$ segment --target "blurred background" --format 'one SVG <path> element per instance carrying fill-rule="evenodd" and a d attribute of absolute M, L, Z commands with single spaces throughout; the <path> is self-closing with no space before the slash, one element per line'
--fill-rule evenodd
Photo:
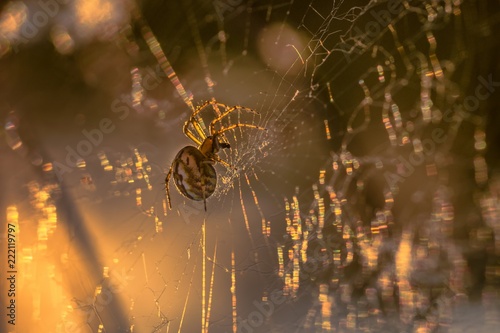
<path fill-rule="evenodd" d="M 0 8 L 0 206 L 2 226 L 0 244 L 1 332 L 495 332 L 500 324 L 500 252 L 499 95 L 500 87 L 499 46 L 500 4 L 498 0 L 354 1 L 299 1 L 219 0 L 212 1 L 44 0 L 3 2 Z M 219 129 L 242 123 L 265 127 L 266 131 L 242 127 L 225 133 L 231 147 L 219 155 L 237 170 L 216 164 L 218 187 L 206 204 L 186 199 L 170 184 L 172 210 L 167 209 L 164 180 L 179 149 L 196 144 L 183 134 L 183 124 L 198 105 L 213 98 L 221 108 L 208 107 L 199 114 L 204 131 L 215 117 L 232 105 L 255 109 L 256 114 L 239 108 L 217 124 Z M 14 269 L 8 265 L 8 242 L 15 235 L 16 258 Z M 15 326 L 8 323 L 11 299 L 15 299 Z M 7 278 L 15 271 L 15 297 L 8 294 L 12 284 Z"/>

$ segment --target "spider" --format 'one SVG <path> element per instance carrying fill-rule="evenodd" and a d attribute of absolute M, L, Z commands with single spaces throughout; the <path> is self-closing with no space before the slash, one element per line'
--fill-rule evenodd
<path fill-rule="evenodd" d="M 166 186 L 166 195 L 169 208 L 172 210 L 169 187 L 169 182 L 172 175 L 177 189 L 182 195 L 189 199 L 196 201 L 203 201 L 206 212 L 206 199 L 210 197 L 214 192 L 216 187 L 217 177 L 215 169 L 212 165 L 219 163 L 230 169 L 237 169 L 218 157 L 218 153 L 220 149 L 230 149 L 230 144 L 224 139 L 224 133 L 240 127 L 252 128 L 262 130 L 267 129 L 251 124 L 245 124 L 237 123 L 216 130 L 214 126 L 235 110 L 243 110 L 258 114 L 255 110 L 239 106 L 229 107 L 212 99 L 203 103 L 194 110 L 189 119 L 185 123 L 183 129 L 184 134 L 198 146 L 197 148 L 193 146 L 186 146 L 179 151 L 173 161 L 165 180 Z M 207 136 L 203 129 L 198 114 L 211 106 L 216 111 L 217 115 L 210 123 L 209 128 L 210 135 Z M 225 111 L 219 112 L 219 107 Z"/>

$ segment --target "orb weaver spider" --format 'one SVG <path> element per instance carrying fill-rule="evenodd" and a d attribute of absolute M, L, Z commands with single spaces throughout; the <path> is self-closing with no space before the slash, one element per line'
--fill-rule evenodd
<path fill-rule="evenodd" d="M 230 107 L 224 104 L 216 102 L 214 98 L 198 106 L 193 112 L 190 117 L 185 123 L 183 129 L 184 134 L 199 147 L 187 146 L 183 148 L 178 152 L 171 165 L 165 180 L 167 202 L 170 209 L 172 210 L 169 187 L 169 182 L 172 175 L 177 189 L 184 197 L 196 201 L 203 201 L 206 212 L 206 199 L 210 197 L 214 192 L 216 187 L 217 177 L 213 164 L 219 163 L 230 169 L 237 169 L 218 157 L 218 153 L 220 149 L 229 149 L 230 145 L 224 138 L 224 133 L 240 127 L 252 128 L 262 130 L 266 130 L 265 128 L 251 124 L 239 123 L 233 124 L 216 130 L 214 126 L 234 111 L 239 110 L 247 111 L 258 114 L 255 110 L 240 106 L 234 106 Z M 211 106 L 216 113 L 216 117 L 210 122 L 209 129 L 210 135 L 207 136 L 203 129 L 199 117 L 199 113 Z M 225 111 L 220 113 L 219 107 Z"/>

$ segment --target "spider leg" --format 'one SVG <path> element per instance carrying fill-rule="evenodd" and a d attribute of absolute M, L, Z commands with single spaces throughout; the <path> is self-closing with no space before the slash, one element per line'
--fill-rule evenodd
<path fill-rule="evenodd" d="M 165 180 L 166 192 L 166 197 L 169 208 L 170 209 L 172 209 L 170 196 L 169 187 L 169 183 L 172 173 L 172 166 L 171 166 Z"/>
<path fill-rule="evenodd" d="M 199 146 L 202 143 L 198 137 L 196 137 L 194 133 L 188 128 L 189 124 L 187 121 L 184 126 L 184 127 L 183 131 L 186 136 L 190 139 L 197 145 Z M 196 133 L 199 135 L 199 134 L 197 131 Z"/>
<path fill-rule="evenodd" d="M 222 106 L 224 109 L 228 107 L 222 105 L 222 104 L 216 102 L 216 101 L 213 97 L 210 102 L 211 106 L 212 104 L 212 109 L 214 110 L 215 116 L 216 118 L 220 116 L 222 114 L 220 110 L 219 111 L 219 106 Z"/>
<path fill-rule="evenodd" d="M 216 155 L 211 156 L 211 158 L 215 161 L 221 164 L 228 169 L 238 170 L 236 169 L 238 168 L 221 159 Z"/>
<path fill-rule="evenodd" d="M 198 114 L 202 112 L 205 108 L 213 103 L 213 102 L 214 101 L 210 100 L 209 101 L 205 101 L 204 103 L 197 107 L 193 113 L 190 117 L 189 121 L 193 126 L 198 134 L 200 135 L 202 139 L 206 138 L 206 135 L 203 129 L 204 125 L 202 119 L 200 123 L 200 121 L 198 117 Z"/>
<path fill-rule="evenodd" d="M 183 129 L 184 134 L 198 145 L 199 145 L 205 140 L 206 136 L 206 135 L 197 118 L 192 116 L 191 116 L 189 120 L 185 122 Z M 194 132 L 189 128 L 189 125 L 192 125 Z M 195 136 L 197 135 L 198 137 Z"/>
<path fill-rule="evenodd" d="M 185 123 L 185 127 L 188 126 L 190 124 L 192 125 L 195 131 L 202 139 L 202 142 L 206 136 L 206 135 L 204 130 L 205 126 L 203 123 L 202 119 L 201 121 L 197 116 L 191 116 L 188 122 L 187 121 L 187 125 Z"/>
<path fill-rule="evenodd" d="M 222 113 L 216 118 L 212 120 L 209 127 L 211 135 L 213 135 L 216 133 L 215 128 L 215 124 L 220 121 L 231 113 L 236 110 L 242 110 L 250 112 L 255 114 L 259 114 L 257 111 L 252 109 L 240 106 L 238 106 L 228 107 L 223 104 L 219 103 L 217 103 L 214 101 L 212 105 L 216 108 L 219 106 L 226 109 L 226 111 Z"/>
<path fill-rule="evenodd" d="M 225 128 L 223 128 L 217 131 L 212 135 L 217 136 L 227 131 L 233 130 L 236 128 L 243 127 L 252 128 L 262 130 L 268 131 L 267 130 L 266 128 L 251 124 L 241 124 L 237 123 L 239 124 L 234 124 L 229 126 Z"/>
<path fill-rule="evenodd" d="M 203 128 L 204 128 L 203 122 L 198 118 L 198 114 L 202 111 L 209 105 L 213 102 L 209 101 L 206 101 L 195 109 L 195 110 L 191 115 L 188 121 L 185 122 L 183 129 L 184 134 L 193 141 L 196 145 L 200 145 L 205 140 L 207 136 Z M 189 129 L 189 125 L 192 125 L 193 130 Z"/>
<path fill-rule="evenodd" d="M 211 100 L 207 100 L 202 104 L 197 107 L 191 116 L 191 117 L 195 117 L 196 116 L 204 109 L 209 105 L 213 103 L 213 101 Z"/>

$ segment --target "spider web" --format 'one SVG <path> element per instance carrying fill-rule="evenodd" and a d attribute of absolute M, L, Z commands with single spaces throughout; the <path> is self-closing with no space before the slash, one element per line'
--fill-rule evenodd
<path fill-rule="evenodd" d="M 499 323 L 499 236 L 498 119 L 493 110 L 498 106 L 498 3 L 494 1 L 241 1 L 199 1 L 130 3 L 98 0 L 59 6 L 28 42 L 22 28 L 41 16 L 40 4 L 12 2 L 4 6 L 0 20 L 2 81 L 13 83 L 1 96 L 8 104 L 2 108 L 6 145 L 2 145 L 3 207 L 8 222 L 18 226 L 18 332 L 403 332 L 492 331 Z M 197 105 L 213 98 L 223 105 L 250 108 L 258 112 L 234 111 L 218 125 L 249 124 L 264 127 L 267 131 L 241 127 L 224 135 L 231 146 L 219 155 L 237 170 L 216 165 L 218 188 L 203 211 L 203 203 L 186 200 L 171 186 L 173 210 L 166 210 L 164 177 L 178 150 L 192 142 L 182 134 L 182 126 Z M 221 110 L 208 109 L 201 114 L 204 129 Z M 71 149 L 81 156 L 85 141 L 90 142 L 89 153 L 68 162 Z M 43 60 L 35 62 L 29 52 L 36 52 Z M 53 78 L 47 87 L 39 88 L 47 77 Z M 0 327 L 13 330 L 4 320 Z"/>

